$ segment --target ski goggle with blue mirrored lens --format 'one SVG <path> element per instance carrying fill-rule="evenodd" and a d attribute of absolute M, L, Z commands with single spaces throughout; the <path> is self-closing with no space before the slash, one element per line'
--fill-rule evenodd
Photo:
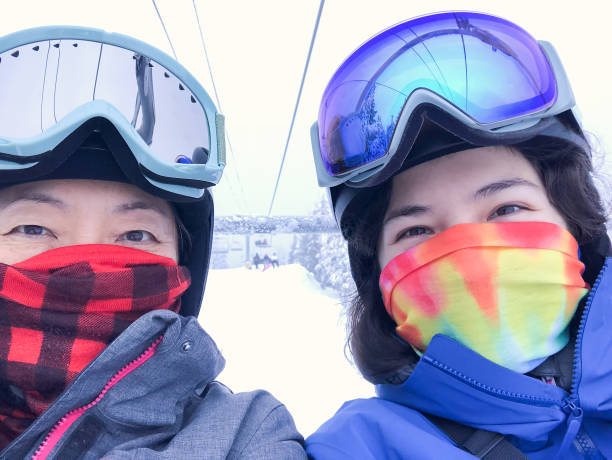
<path fill-rule="evenodd" d="M 442 111 L 461 125 L 490 137 L 503 136 L 532 128 L 541 121 L 574 107 L 574 98 L 566 75 L 552 46 L 548 42 L 537 41 L 521 28 L 499 17 L 471 12 L 448 12 L 419 17 L 397 25 L 370 39 L 345 60 L 329 82 L 323 96 L 317 121 L 310 130 L 319 185 L 329 187 L 345 183 L 357 188 L 376 185 L 378 177 L 390 177 L 380 173 L 397 153 L 400 146 L 412 145 L 415 139 L 406 139 L 406 133 L 415 113 L 427 105 Z"/>
<path fill-rule="evenodd" d="M 120 135 L 134 157 L 143 176 L 155 187 L 172 194 L 196 199 L 203 196 L 205 188 L 219 183 L 225 164 L 225 146 L 223 118 L 205 91 L 192 75 L 178 62 L 159 50 L 138 40 L 122 35 L 83 27 L 43 27 L 19 32 L 0 38 L 0 169 L 4 177 L 25 172 L 29 168 L 33 168 L 70 135 L 91 120 L 100 117 L 108 120 Z"/>

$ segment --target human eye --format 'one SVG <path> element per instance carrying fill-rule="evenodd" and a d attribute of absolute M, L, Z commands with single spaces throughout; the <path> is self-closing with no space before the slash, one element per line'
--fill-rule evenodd
<path fill-rule="evenodd" d="M 504 205 L 499 207 L 489 216 L 489 220 L 513 214 L 522 210 L 529 209 L 524 206 L 522 206 L 515 204 L 510 204 L 508 205 Z"/>
<path fill-rule="evenodd" d="M 147 231 L 141 230 L 132 230 L 122 234 L 118 237 L 117 241 L 122 241 L 132 243 L 145 243 L 158 242 L 157 238 L 151 233 Z"/>
<path fill-rule="evenodd" d="M 419 237 L 419 236 L 433 234 L 433 230 L 427 227 L 421 226 L 415 226 L 407 229 L 403 230 L 397 235 L 396 240 L 398 241 L 404 238 L 408 238 Z"/>
<path fill-rule="evenodd" d="M 28 237 L 56 237 L 52 231 L 43 226 L 37 225 L 19 225 L 10 230 L 7 234 L 16 235 L 22 235 Z"/>

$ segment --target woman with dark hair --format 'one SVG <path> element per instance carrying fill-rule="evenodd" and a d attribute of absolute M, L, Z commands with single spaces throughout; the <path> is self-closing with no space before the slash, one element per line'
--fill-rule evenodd
<path fill-rule="evenodd" d="M 337 221 L 346 240 L 357 295 L 349 310 L 349 348 L 363 376 L 376 385 L 377 398 L 349 401 L 306 442 L 310 457 L 317 459 L 443 458 L 530 459 L 612 457 L 612 337 L 606 325 L 612 322 L 612 276 L 609 272 L 610 241 L 606 233 L 606 196 L 600 196 L 594 184 L 590 148 L 572 110 L 574 102 L 568 81 L 551 44 L 537 41 L 511 22 L 484 14 L 458 12 L 429 15 L 404 22 L 372 38 L 351 55 L 336 72 L 324 94 L 318 121 L 312 131 L 319 184 L 328 188 Z"/>
<path fill-rule="evenodd" d="M 226 363 L 216 345 L 197 320 L 205 289 L 213 237 L 214 205 L 210 188 L 220 181 L 225 163 L 223 118 L 203 88 L 180 63 L 147 44 L 127 36 L 84 27 L 47 27 L 19 31 L 0 38 L 0 459 L 306 459 L 302 438 L 286 408 L 265 390 L 234 394 L 216 379 Z"/>

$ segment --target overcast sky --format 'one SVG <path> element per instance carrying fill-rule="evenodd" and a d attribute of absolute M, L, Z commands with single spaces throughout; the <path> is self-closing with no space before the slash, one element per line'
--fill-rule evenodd
<path fill-rule="evenodd" d="M 203 1 L 196 0 L 212 67 L 233 150 L 228 156 L 228 167 L 215 195 L 217 215 L 240 213 L 263 214 L 267 212 L 282 155 L 320 0 Z M 602 150 L 612 150 L 612 135 L 610 129 L 612 98 L 609 83 L 612 67 L 610 52 L 609 17 L 604 10 L 607 2 L 586 0 L 572 4 L 572 8 L 561 8 L 558 2 L 539 0 L 494 2 L 487 0 L 409 2 L 389 0 L 326 0 L 310 66 L 273 214 L 306 214 L 321 197 L 321 190 L 317 189 L 308 130 L 316 118 L 322 92 L 337 66 L 359 45 L 377 32 L 405 19 L 429 12 L 456 9 L 481 11 L 496 14 L 517 23 L 537 38 L 552 42 L 560 55 L 572 83 L 585 128 L 599 137 Z M 25 28 L 56 24 L 84 25 L 127 34 L 148 42 L 171 54 L 171 50 L 150 0 L 54 0 L 23 0 L 13 2 L 1 1 L 0 32 L 8 33 Z M 212 85 L 204 59 L 193 8 L 192 0 L 157 0 L 179 60 L 200 80 L 213 99 Z"/>

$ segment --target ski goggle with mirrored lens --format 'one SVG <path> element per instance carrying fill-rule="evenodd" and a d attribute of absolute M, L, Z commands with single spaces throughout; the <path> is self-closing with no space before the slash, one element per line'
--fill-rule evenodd
<path fill-rule="evenodd" d="M 204 193 L 204 189 L 219 182 L 225 165 L 225 146 L 223 118 L 205 91 L 192 75 L 178 62 L 159 50 L 138 40 L 122 35 L 83 27 L 43 27 L 19 32 L 0 38 L 0 169 L 5 177 L 33 168 L 70 135 L 94 118 L 103 118 L 109 121 L 129 148 L 137 163 L 140 171 L 154 187 L 188 198 L 200 198 Z"/>
<path fill-rule="evenodd" d="M 536 40 L 520 27 L 497 17 L 471 12 L 448 12 L 419 17 L 397 25 L 370 39 L 345 60 L 329 82 L 323 95 L 317 122 L 312 126 L 311 135 L 319 185 L 329 187 L 345 183 L 354 187 L 377 185 L 376 178 L 398 152 L 400 145 L 404 148 L 414 144 L 418 131 L 406 129 L 425 106 L 442 111 L 456 123 L 491 138 L 532 129 L 539 123 L 574 107 L 574 99 L 567 77 L 553 48 L 549 43 Z M 413 139 L 406 139 L 409 130 Z"/>

